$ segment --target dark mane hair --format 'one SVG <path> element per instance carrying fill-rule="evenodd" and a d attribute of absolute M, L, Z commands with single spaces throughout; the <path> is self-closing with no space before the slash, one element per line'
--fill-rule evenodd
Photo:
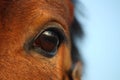
<path fill-rule="evenodd" d="M 72 66 L 68 75 L 69 75 L 70 80 L 73 80 L 71 74 L 77 62 L 80 62 L 83 67 L 83 62 L 80 52 L 78 49 L 75 41 L 76 39 L 80 39 L 83 38 L 84 32 L 83 33 L 82 26 L 80 22 L 78 22 L 78 20 L 77 20 L 76 15 L 74 14 L 74 19 L 72 23 L 70 28 L 70 37 L 71 37 L 71 58 L 72 58 Z M 78 0 L 71 0 L 73 2 L 74 6 L 76 6 L 76 3 Z M 75 10 L 75 9 L 74 9 Z M 75 11 L 74 11 L 75 12 Z"/>
<path fill-rule="evenodd" d="M 80 52 L 79 52 L 75 41 L 77 37 L 78 38 L 80 39 L 83 38 L 84 32 L 83 32 L 81 23 L 79 22 L 78 21 L 74 15 L 74 19 L 72 24 L 70 28 L 71 40 L 72 45 L 70 46 L 72 47 L 71 52 L 72 57 L 73 65 L 78 61 L 79 61 L 83 64 L 82 58 Z M 75 6 L 78 0 L 70 0 L 72 1 Z"/>

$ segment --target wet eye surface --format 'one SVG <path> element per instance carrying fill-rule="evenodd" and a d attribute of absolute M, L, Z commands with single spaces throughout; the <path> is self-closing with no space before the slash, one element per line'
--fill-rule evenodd
<path fill-rule="evenodd" d="M 35 46 L 33 47 L 38 47 L 46 51 L 47 52 L 52 52 L 53 51 L 58 47 L 59 43 L 59 36 L 57 35 L 58 34 L 52 31 L 47 30 L 42 33 L 40 35 L 35 41 L 33 45 Z"/>
<path fill-rule="evenodd" d="M 37 34 L 37 38 L 36 36 L 32 43 L 32 46 L 33 50 L 40 54 L 41 54 L 47 57 L 52 57 L 56 54 L 58 49 L 60 45 L 63 41 L 64 40 L 64 36 L 63 31 L 56 28 L 50 28 L 46 29 L 43 31 L 38 35 Z"/>

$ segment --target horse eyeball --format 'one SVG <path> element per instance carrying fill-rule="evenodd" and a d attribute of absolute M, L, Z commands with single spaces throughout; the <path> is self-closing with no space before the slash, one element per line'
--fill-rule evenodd
<path fill-rule="evenodd" d="M 61 29 L 57 28 L 48 28 L 38 34 L 34 39 L 32 42 L 31 49 L 38 53 L 39 54 L 40 54 L 46 57 L 51 57 L 55 56 L 56 52 L 57 54 L 58 49 L 61 44 L 61 42 L 62 44 L 64 40 L 66 40 L 64 33 L 65 32 Z"/>
<path fill-rule="evenodd" d="M 56 50 L 58 46 L 60 41 L 59 42 L 59 38 L 58 34 L 53 31 L 45 30 L 47 31 L 42 32 L 34 42 L 33 46 L 34 44 L 34 47 L 36 47 L 40 48 L 46 52 L 50 52 L 48 53 L 55 51 Z"/>

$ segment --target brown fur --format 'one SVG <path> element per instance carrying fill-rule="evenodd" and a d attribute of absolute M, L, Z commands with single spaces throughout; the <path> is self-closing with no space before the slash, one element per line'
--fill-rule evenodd
<path fill-rule="evenodd" d="M 73 8 L 72 3 L 68 0 L 0 0 L 0 80 L 64 80 L 62 79 L 68 80 L 69 78 L 68 74 L 67 74 L 70 69 L 72 65 L 71 52 L 70 53 L 71 47 L 70 33 L 69 30 L 70 26 L 73 19 Z M 26 51 L 24 46 L 27 41 L 32 37 L 36 35 L 40 30 L 44 29 L 44 25 L 49 24 L 54 22 L 62 26 L 63 30 L 64 28 L 65 35 L 67 35 L 68 42 L 61 45 L 60 46 L 55 56 L 51 58 L 48 58 L 37 53 L 33 51 Z"/>

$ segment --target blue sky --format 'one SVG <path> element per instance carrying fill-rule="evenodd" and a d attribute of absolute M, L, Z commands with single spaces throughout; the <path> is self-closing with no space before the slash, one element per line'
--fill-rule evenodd
<path fill-rule="evenodd" d="M 83 27 L 83 29 L 85 33 L 84 39 L 81 43 L 78 41 L 79 42 L 78 45 L 81 50 L 83 58 L 85 62 L 85 72 L 82 80 L 120 80 L 120 0 L 80 0 L 84 6 L 82 9 L 85 14 L 85 16 L 83 19 L 81 16 L 77 16 L 78 19 L 82 21 Z M 80 8 L 82 7 L 78 5 L 79 9 Z M 76 13 L 77 15 L 79 14 L 77 13 Z"/>

